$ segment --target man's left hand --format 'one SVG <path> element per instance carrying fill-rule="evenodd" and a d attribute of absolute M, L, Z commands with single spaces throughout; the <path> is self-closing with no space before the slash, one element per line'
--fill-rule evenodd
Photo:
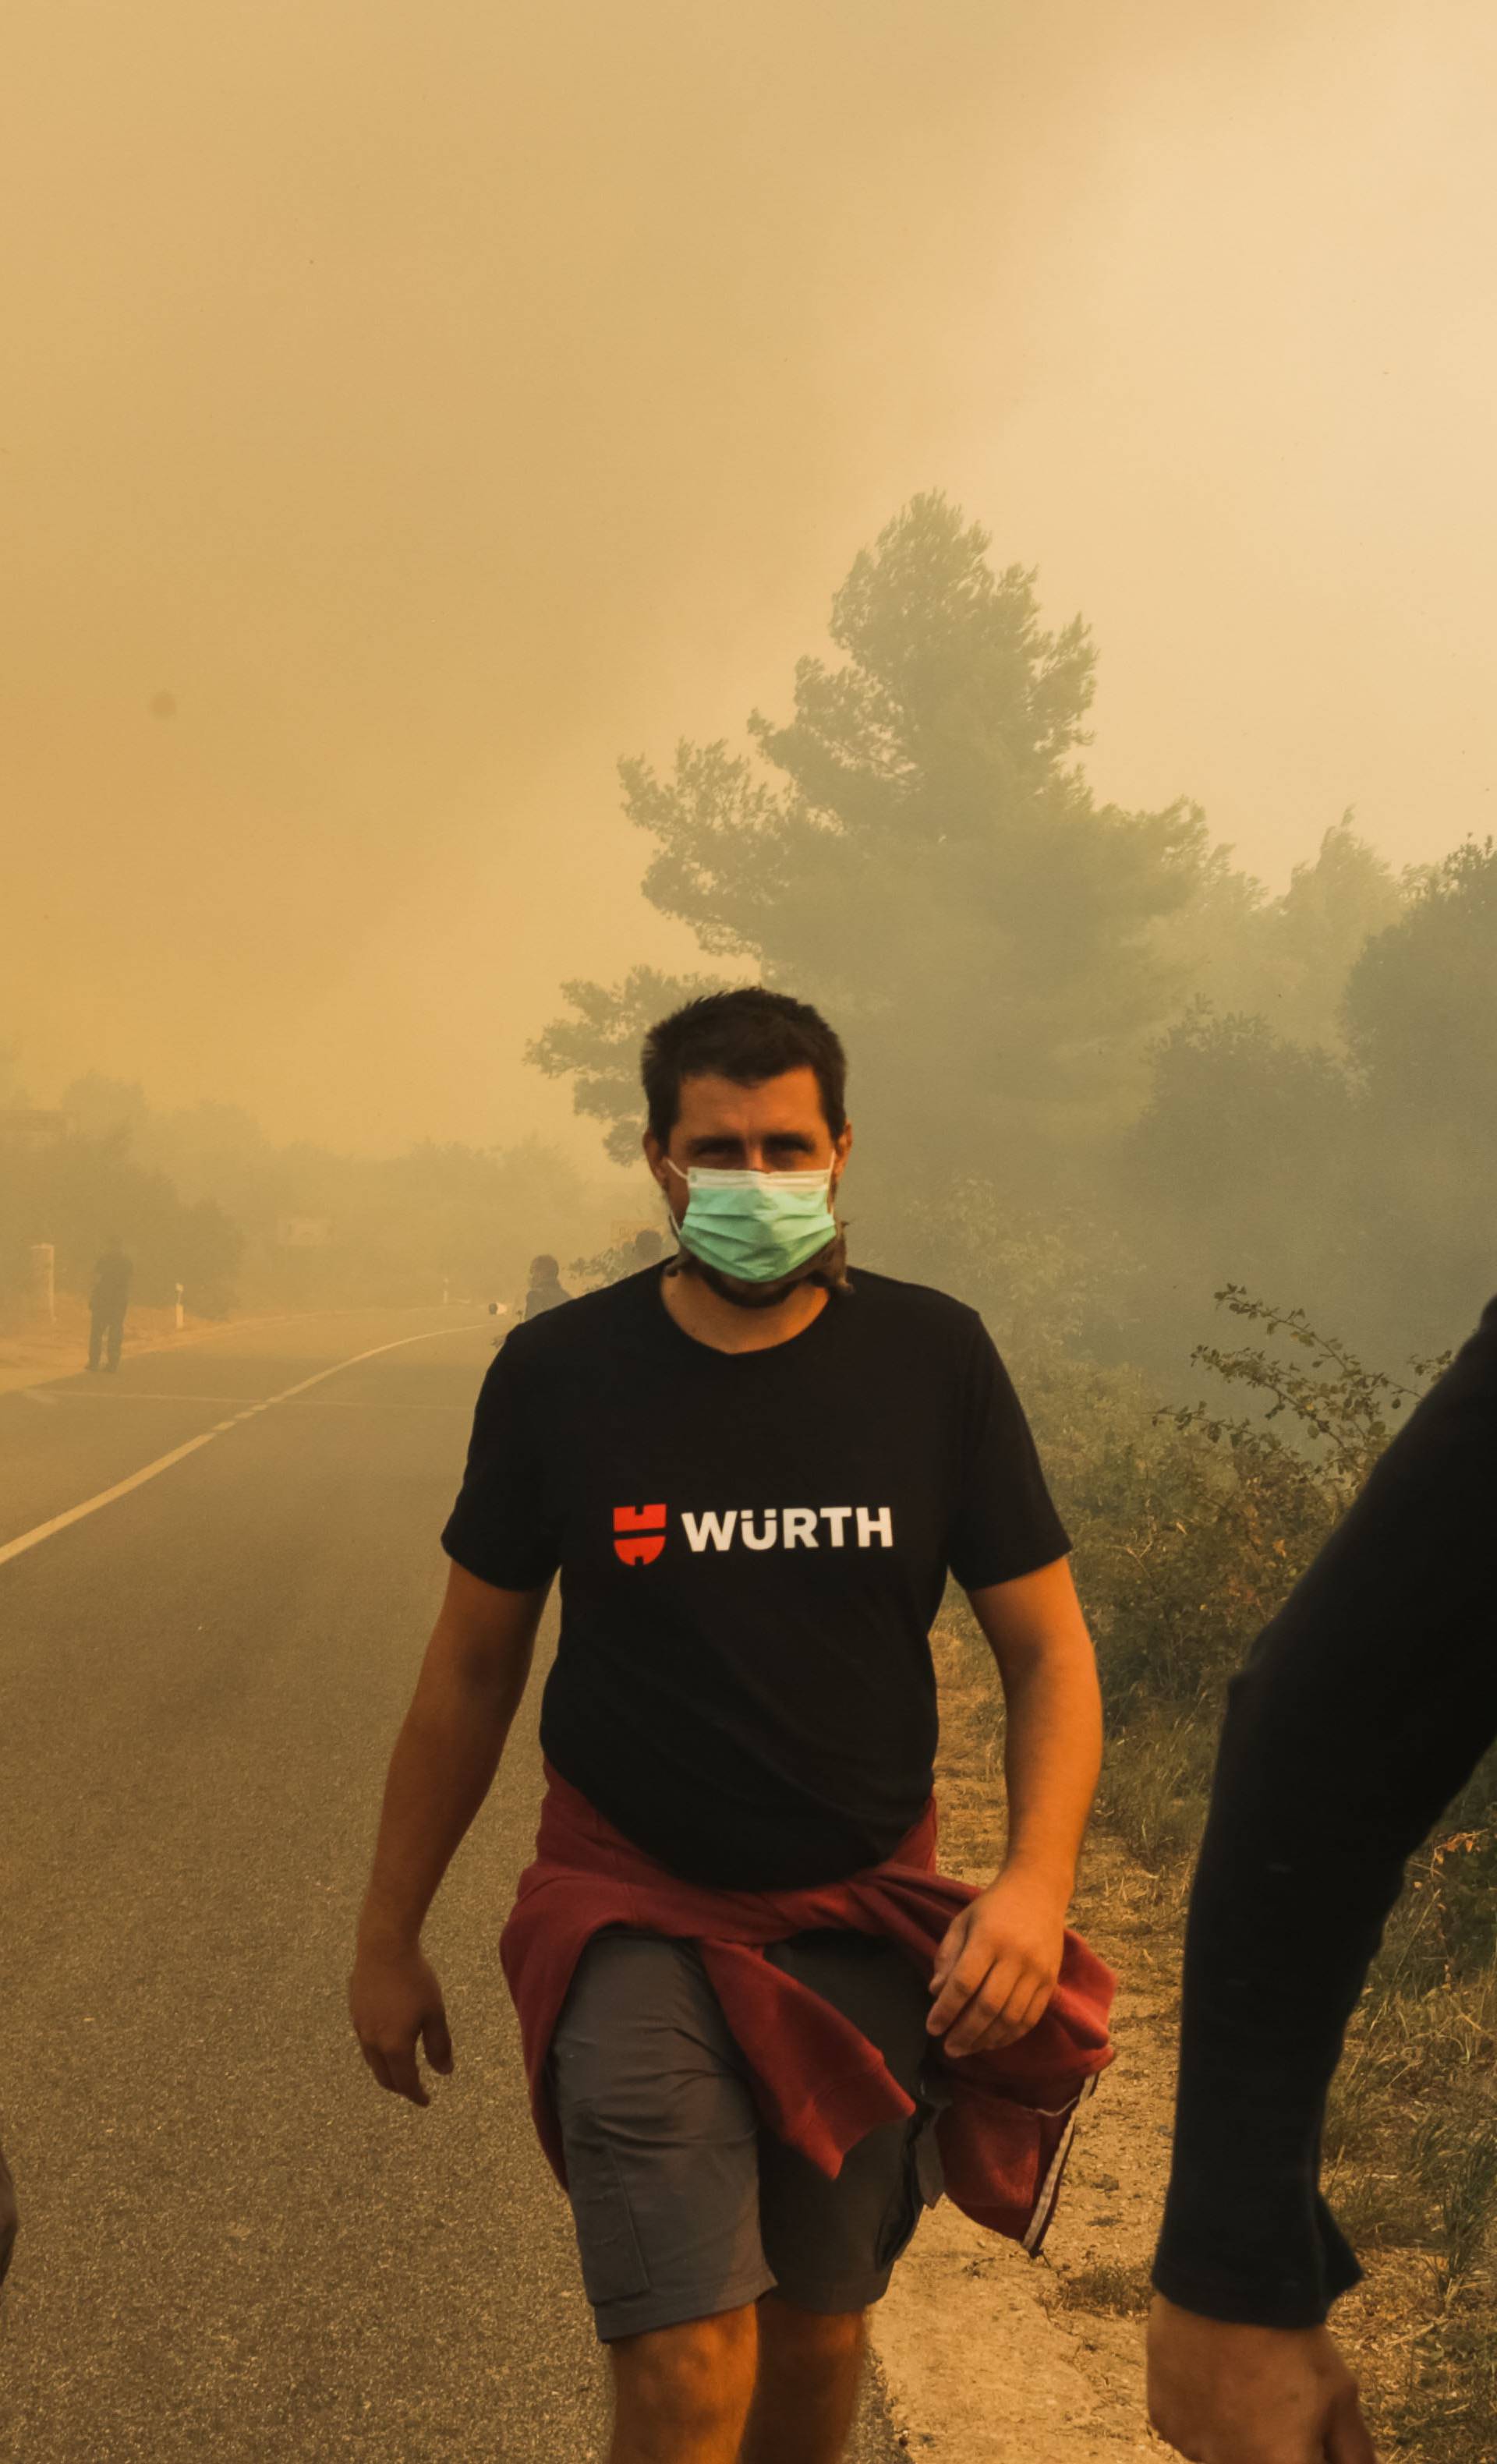
<path fill-rule="evenodd" d="M 1156 2295 L 1148 2327 L 1148 2396 L 1151 2426 L 1190 2464 L 1377 2464 L 1373 2441 L 1360 2409 L 1357 2386 L 1327 2328 L 1287 2329 L 1222 2322 L 1185 2310 Z"/>
<path fill-rule="evenodd" d="M 1059 1974 L 1064 1946 L 1066 1900 L 1054 1884 L 1019 1867 L 1010 1867 L 954 1919 L 938 1949 L 930 1990 L 936 1997 L 927 2023 L 930 2033 L 944 2037 L 943 2051 L 953 2056 L 994 2050 L 1015 2041 L 1037 2024 L 1051 1998 Z"/>

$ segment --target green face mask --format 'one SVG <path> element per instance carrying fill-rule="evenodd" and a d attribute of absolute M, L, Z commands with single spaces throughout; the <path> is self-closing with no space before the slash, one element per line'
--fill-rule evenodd
<path fill-rule="evenodd" d="M 835 1239 L 837 1228 L 830 1207 L 830 1171 L 775 1173 L 693 1168 L 683 1174 L 672 1162 L 669 1168 L 689 1184 L 688 1207 L 678 1228 L 682 1246 L 721 1273 L 743 1281 L 767 1283 L 795 1272 Z"/>

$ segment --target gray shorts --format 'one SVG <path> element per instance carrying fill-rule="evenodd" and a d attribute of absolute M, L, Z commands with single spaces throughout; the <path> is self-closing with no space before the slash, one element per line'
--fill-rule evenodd
<path fill-rule="evenodd" d="M 584 2286 L 603 2342 L 745 2305 L 774 2287 L 796 2304 L 821 2312 L 859 2311 L 879 2299 L 922 2211 L 941 2194 L 935 2102 L 922 2087 L 930 1998 L 922 1978 L 893 1944 L 852 1932 L 803 1933 L 768 1947 L 765 1955 L 843 2011 L 881 2051 L 891 2071 L 917 2103 L 914 2117 L 876 2127 L 849 2149 L 834 2181 L 767 2129 L 758 2116 L 742 2062 L 693 1944 L 620 1926 L 595 1934 L 576 1969 L 550 2050 L 550 2077 L 562 2136 Z"/>

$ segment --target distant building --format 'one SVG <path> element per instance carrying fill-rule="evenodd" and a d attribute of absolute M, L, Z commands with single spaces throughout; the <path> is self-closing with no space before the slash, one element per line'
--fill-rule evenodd
<path fill-rule="evenodd" d="M 25 1107 L 0 1110 L 0 1148 L 11 1151 L 36 1151 L 59 1144 L 67 1137 L 73 1125 L 70 1116 L 63 1111 Z"/>
<path fill-rule="evenodd" d="M 290 1215 L 277 1218 L 275 1236 L 276 1246 L 287 1249 L 313 1249 L 329 1247 L 333 1243 L 334 1226 L 332 1218 Z"/>

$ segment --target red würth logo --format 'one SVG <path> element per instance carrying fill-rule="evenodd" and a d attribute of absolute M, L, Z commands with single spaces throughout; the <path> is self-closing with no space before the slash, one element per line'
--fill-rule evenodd
<path fill-rule="evenodd" d="M 619 1559 L 627 1566 L 652 1563 L 662 1552 L 666 1540 L 667 1507 L 663 1504 L 637 1507 L 623 1507 L 613 1509 L 614 1548 Z"/>

